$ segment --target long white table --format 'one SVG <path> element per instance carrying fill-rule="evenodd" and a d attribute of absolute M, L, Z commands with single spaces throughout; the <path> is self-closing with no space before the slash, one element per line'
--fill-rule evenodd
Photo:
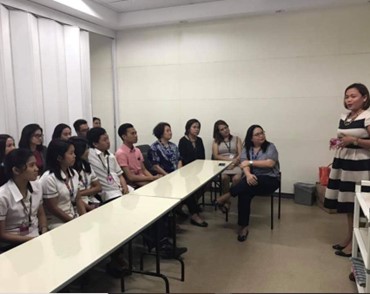
<path fill-rule="evenodd" d="M 58 291 L 127 242 L 172 209 L 180 201 L 176 199 L 157 198 L 134 195 L 126 195 L 84 215 L 28 242 L 0 255 L 0 292 L 14 293 L 19 292 L 35 292 L 42 293 Z"/>
<path fill-rule="evenodd" d="M 129 194 L 138 195 L 143 195 L 151 197 L 162 197 L 182 200 L 205 184 L 214 177 L 218 175 L 230 165 L 232 161 L 206 160 L 196 160 L 189 164 L 140 188 L 133 191 Z"/>
<path fill-rule="evenodd" d="M 0 292 L 40 292 L 44 293 L 58 291 L 130 240 L 171 210 L 189 195 L 224 170 L 231 163 L 225 161 L 197 160 L 174 172 L 82 216 L 28 242 L 0 255 Z"/>

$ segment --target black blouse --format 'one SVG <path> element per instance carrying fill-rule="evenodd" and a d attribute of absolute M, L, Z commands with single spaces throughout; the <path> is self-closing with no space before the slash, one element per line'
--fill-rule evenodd
<path fill-rule="evenodd" d="M 182 158 L 182 162 L 184 166 L 185 165 L 197 159 L 205 159 L 205 151 L 202 139 L 198 136 L 195 142 L 195 148 L 192 143 L 189 139 L 184 136 L 180 139 L 178 147 L 179 147 L 179 151 Z"/>

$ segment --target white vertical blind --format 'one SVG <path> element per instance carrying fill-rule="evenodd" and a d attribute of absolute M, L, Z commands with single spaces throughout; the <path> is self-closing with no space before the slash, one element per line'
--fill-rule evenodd
<path fill-rule="evenodd" d="M 81 31 L 77 26 L 64 25 L 52 20 L 43 18 L 20 10 L 9 10 L 4 6 L 0 5 L 0 103 L 6 107 L 1 107 L 0 129 L 1 133 L 8 133 L 14 136 L 17 140 L 23 127 L 30 123 L 38 123 L 44 128 L 46 145 L 50 139 L 56 124 L 63 122 L 72 125 L 76 119 L 81 118 L 91 121 L 91 107 L 89 39 L 89 32 Z"/>
<path fill-rule="evenodd" d="M 54 21 L 42 18 L 38 20 L 40 48 L 41 61 L 42 81 L 44 104 L 43 108 L 46 113 L 44 120 L 44 130 L 47 135 L 50 136 L 58 123 L 69 123 L 68 106 L 67 86 L 66 69 L 66 56 L 64 48 L 64 37 L 63 26 Z M 50 137 L 45 137 L 46 141 L 50 141 Z"/>
<path fill-rule="evenodd" d="M 89 33 L 85 31 L 81 31 L 80 36 L 81 40 L 80 45 L 81 67 L 82 93 L 82 106 L 83 116 L 89 121 L 87 122 L 92 122 L 92 105 L 91 92 L 91 88 L 90 57 L 90 48 Z"/>
<path fill-rule="evenodd" d="M 0 106 L 0 133 L 4 133 L 8 132 L 14 134 L 14 135 L 18 134 L 18 125 L 13 122 L 17 121 L 15 101 L 14 90 L 13 74 L 11 56 L 10 35 L 9 18 L 9 14 L 8 10 L 4 7 L 0 5 Z"/>
<path fill-rule="evenodd" d="M 33 122 L 43 125 L 44 121 L 44 116 L 41 73 L 38 31 L 37 19 L 31 14 L 20 11 L 10 10 L 10 33 L 15 91 L 15 99 L 17 115 L 17 122 L 20 131 L 26 124 Z"/>

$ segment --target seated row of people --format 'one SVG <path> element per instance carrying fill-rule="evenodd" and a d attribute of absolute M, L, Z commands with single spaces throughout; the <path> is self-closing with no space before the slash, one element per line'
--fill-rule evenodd
<path fill-rule="evenodd" d="M 204 159 L 205 155 L 203 142 L 199 136 L 200 124 L 198 120 L 193 119 L 187 122 L 185 129 L 185 136 L 181 139 L 178 147 L 170 141 L 172 137 L 171 126 L 167 123 L 160 123 L 154 128 L 153 132 L 157 139 L 151 146 L 148 156 L 157 174 L 153 174 L 145 168 L 141 151 L 133 146 L 137 141 L 137 133 L 132 124 L 124 124 L 119 128 L 118 133 L 123 140 L 123 144 L 115 156 L 109 152 L 110 144 L 108 135 L 103 128 L 97 127 L 91 129 L 86 132 L 87 141 L 78 137 L 51 140 L 46 155 L 46 172 L 41 176 L 40 183 L 42 187 L 43 198 L 49 229 L 53 228 L 93 209 L 98 200 L 94 197 L 98 192 L 104 204 L 129 192 L 134 188 L 126 184 L 125 176 L 131 186 L 139 187 L 167 174 L 196 159 Z M 265 176 L 277 179 L 278 171 L 278 157 L 276 149 L 273 144 L 266 141 L 263 129 L 259 126 L 252 126 L 248 131 L 244 144 L 243 153 L 240 139 L 231 135 L 227 124 L 223 121 L 217 121 L 214 128 L 213 158 L 232 161 L 229 169 L 224 172 L 223 178 L 225 182 L 231 178 L 234 188 L 231 194 L 239 197 L 239 215 L 245 219 L 245 213 L 249 219 L 249 211 L 250 201 L 257 192 L 267 193 L 276 189 L 276 180 L 265 190 L 249 188 L 254 187 L 266 186 Z M 32 160 L 34 160 L 38 175 L 44 166 L 39 164 L 38 158 L 42 151 L 34 152 L 42 139 L 42 130 L 38 125 L 32 126 L 33 131 L 21 132 L 27 134 Z M 192 195 L 184 201 L 191 215 L 191 223 L 196 226 L 205 227 L 209 225 L 201 217 L 196 195 Z M 14 146 L 14 141 L 9 135 L 0 137 L 1 156 L 6 155 L 10 157 L 26 149 L 19 149 L 9 152 Z M 238 237 L 238 241 L 244 241 L 248 233 L 248 221 L 239 221 L 240 229 Z M 223 209 L 228 209 L 230 194 L 225 194 L 216 202 Z M 68 138 L 71 129 L 66 125 L 62 125 L 57 129 L 61 137 L 64 132 Z M 6 226 L 0 226 L 0 239 L 5 240 L 2 233 L 6 232 Z M 7 214 L 4 209 L 0 215 L 5 218 L 0 223 L 5 225 Z M 2 159 L 6 171 L 11 162 Z M 246 180 L 240 181 L 242 168 L 246 176 Z M 8 183 L 11 183 L 13 175 L 7 172 Z M 27 187 L 31 187 L 32 179 L 28 179 Z M 23 163 L 22 168 L 27 171 L 27 164 Z M 22 227 L 20 222 L 18 228 L 19 234 Z M 44 225 L 39 232 L 45 231 Z M 226 184 L 225 193 L 230 184 Z M 1 190 L 0 197 L 5 192 Z M 24 220 L 24 214 L 19 218 Z"/>

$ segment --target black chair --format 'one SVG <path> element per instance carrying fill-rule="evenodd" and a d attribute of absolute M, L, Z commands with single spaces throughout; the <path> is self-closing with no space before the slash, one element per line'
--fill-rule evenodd
<path fill-rule="evenodd" d="M 154 171 L 153 166 L 149 160 L 148 158 L 148 154 L 150 150 L 150 145 L 146 144 L 142 144 L 144 145 L 137 145 L 136 148 L 138 148 L 141 152 L 143 156 L 144 160 L 144 165 L 147 170 L 154 175 L 158 174 L 156 173 L 158 172 Z"/>
<path fill-rule="evenodd" d="M 277 190 L 278 200 L 278 219 L 280 219 L 281 215 L 281 173 L 280 171 L 278 176 L 279 182 L 279 186 Z M 276 191 L 275 191 L 269 195 L 260 195 L 263 196 L 270 196 L 271 200 L 271 230 L 273 230 L 274 226 L 274 197 L 276 193 Z M 225 221 L 228 222 L 228 211 L 226 211 L 225 216 Z"/>

